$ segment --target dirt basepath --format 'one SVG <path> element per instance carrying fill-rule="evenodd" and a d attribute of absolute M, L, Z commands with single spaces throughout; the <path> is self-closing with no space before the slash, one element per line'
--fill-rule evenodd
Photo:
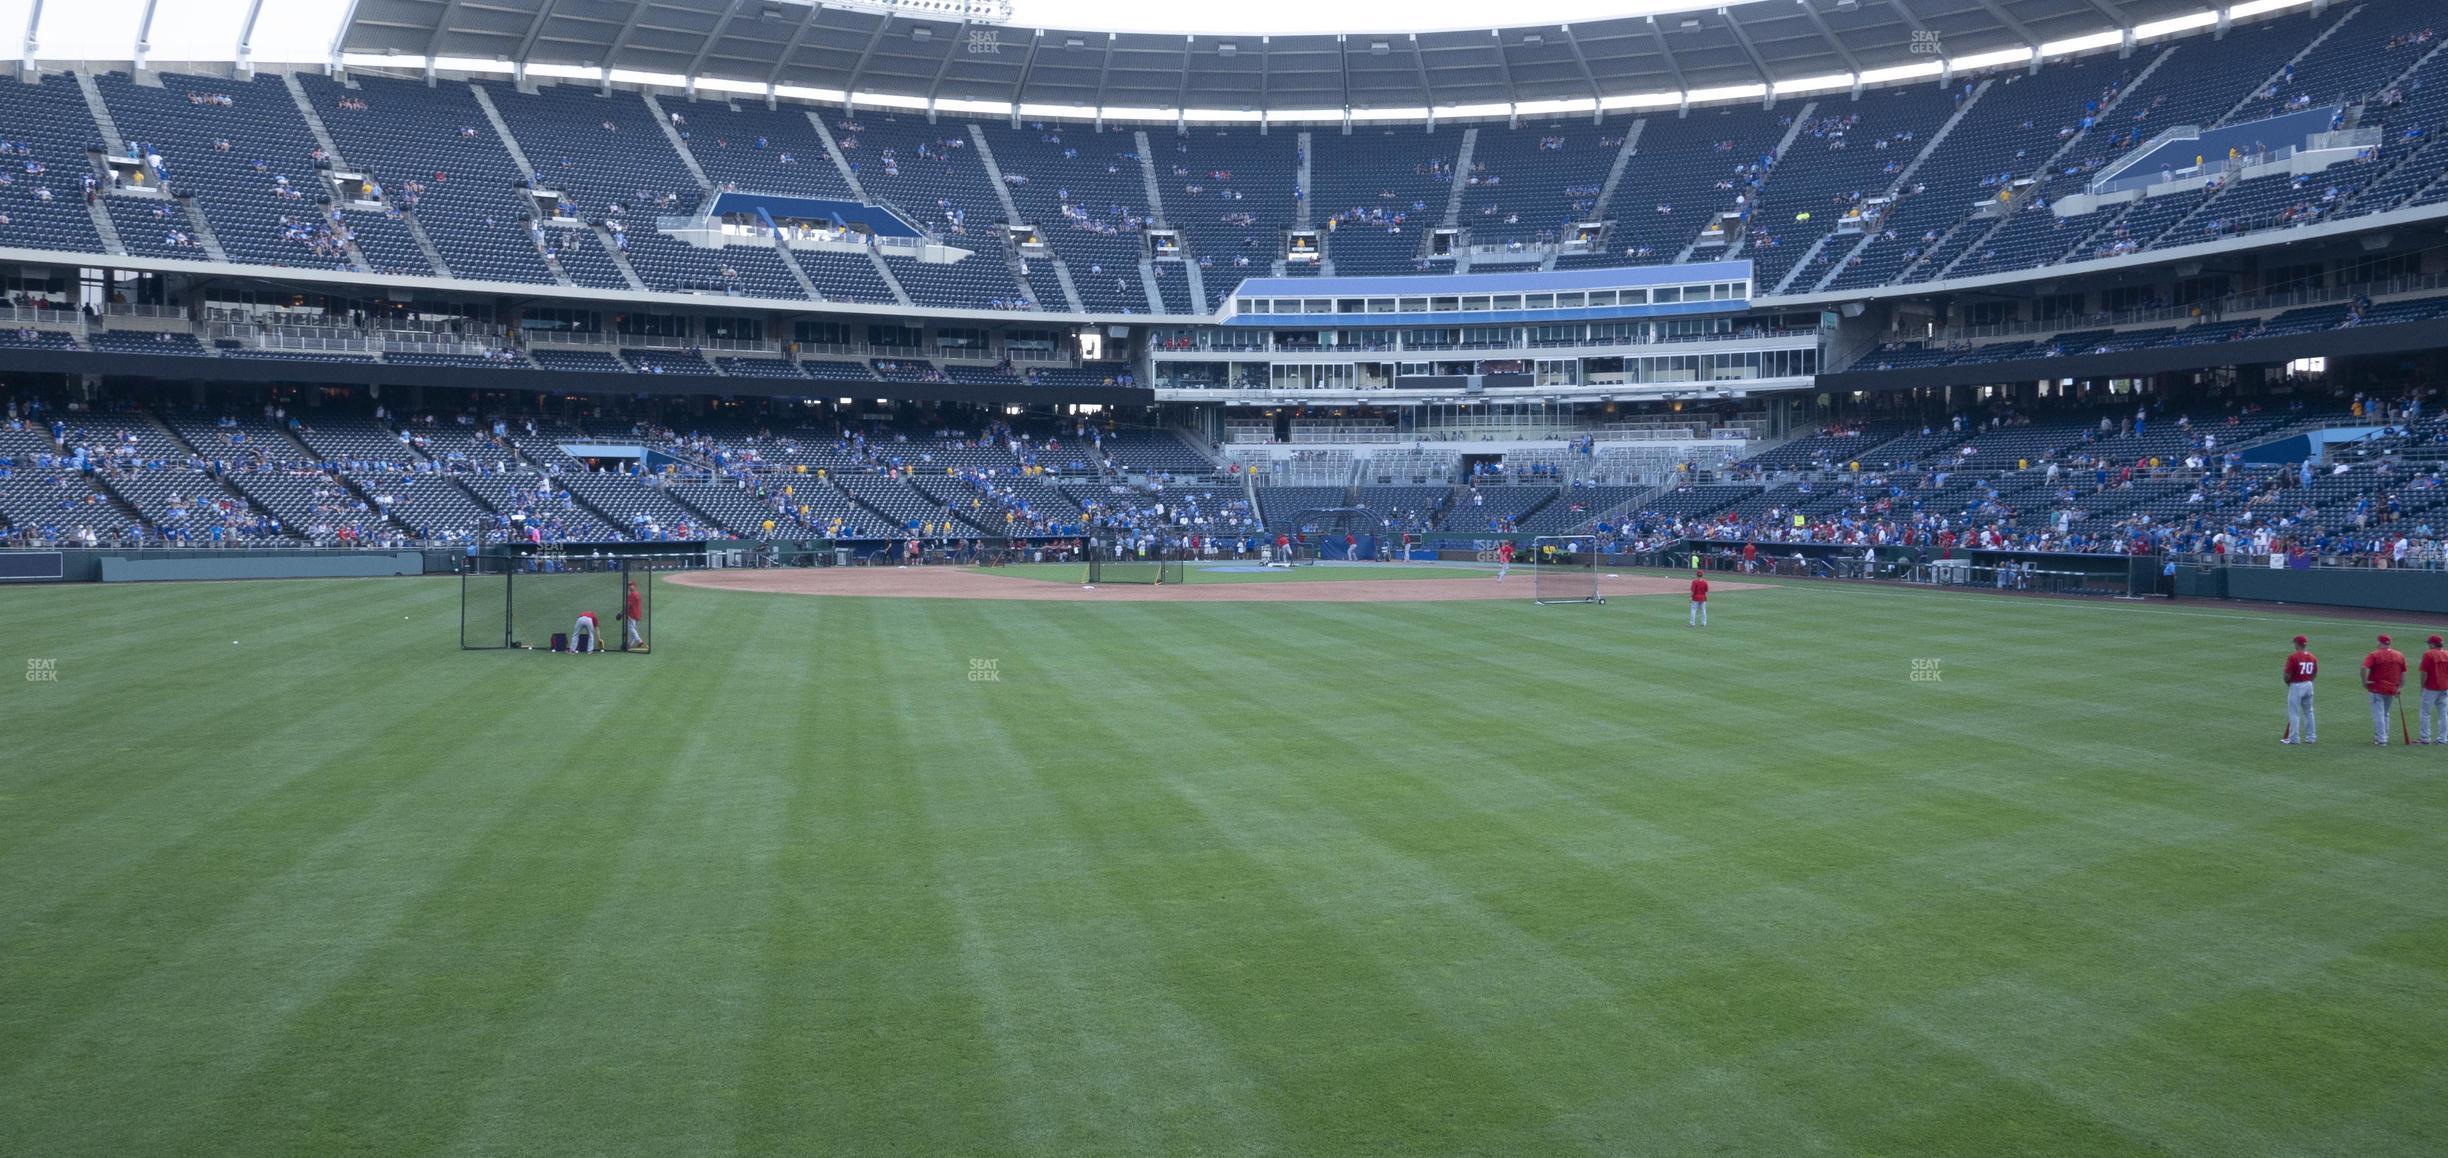
<path fill-rule="evenodd" d="M 902 568 L 882 567 L 692 571 L 667 580 L 674 583 L 722 590 L 820 596 L 1091 602 L 1260 602 L 1349 603 L 1529 599 L 1533 590 L 1526 573 L 1500 583 L 1490 573 L 1434 579 L 1334 580 L 1183 584 L 1170 586 L 1110 585 L 1094 588 L 946 566 Z M 1688 591 L 1686 580 L 1633 575 L 1602 577 L 1598 589 L 1604 597 L 1679 596 Z M 1742 590 L 1760 585 L 1712 580 L 1712 591 Z"/>

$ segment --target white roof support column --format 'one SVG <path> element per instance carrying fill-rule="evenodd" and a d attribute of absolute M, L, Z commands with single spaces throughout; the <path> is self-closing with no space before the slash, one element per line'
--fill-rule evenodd
<path fill-rule="evenodd" d="M 522 38 L 519 48 L 513 57 L 514 71 L 514 83 L 522 88 L 527 86 L 526 68 L 529 56 L 558 0 L 545 0 L 544 4 L 539 8 Z"/>
<path fill-rule="evenodd" d="M 1680 68 L 1679 63 L 1668 46 L 1664 34 L 1664 27 L 1658 23 L 1655 16 L 1648 16 L 1646 21 L 1657 44 L 1661 58 L 1666 64 L 1670 73 L 1674 78 L 1677 90 L 1682 96 L 1678 110 L 1679 116 L 1688 112 L 1690 86 Z"/>
<path fill-rule="evenodd" d="M 252 0 L 240 27 L 233 58 L 237 75 L 243 79 L 253 75 L 252 55 L 252 35 L 261 11 L 263 0 Z M 335 46 L 344 41 L 349 21 L 344 18 L 335 37 Z M 336 47 L 332 54 L 333 61 L 337 61 L 338 53 Z M 335 66 L 326 70 L 335 74 L 339 71 Z"/>
<path fill-rule="evenodd" d="M 1106 86 L 1108 82 L 1112 57 L 1118 34 L 1108 31 L 1101 60 L 1095 94 L 1096 106 L 1095 127 L 1097 132 L 1102 132 L 1104 125 L 1104 112 L 1106 101 Z"/>
<path fill-rule="evenodd" d="M 698 89 L 698 74 L 712 50 L 728 29 L 746 0 L 732 0 L 728 6 L 708 33 L 705 40 L 685 71 L 686 94 L 690 100 L 695 100 Z M 772 100 L 770 83 L 767 88 L 768 101 Z"/>
<path fill-rule="evenodd" d="M 1262 136 L 1267 134 L 1271 121 L 1271 70 L 1268 49 L 1272 37 L 1262 36 L 1258 39 L 1261 67 L 1259 109 L 1260 114 L 1259 131 Z"/>
<path fill-rule="evenodd" d="M 1568 46 L 1589 90 L 1593 102 L 1592 124 L 1600 124 L 1603 120 L 1603 111 L 1597 107 L 1603 99 L 1603 92 L 1595 78 L 1594 73 L 1571 25 L 1567 23 L 1560 26 Z"/>
<path fill-rule="evenodd" d="M 1491 30 L 1491 36 L 1504 80 L 1508 110 L 1508 129 L 1519 129 L 1518 103 L 1519 95 L 1515 89 L 1509 61 L 1505 54 L 1502 30 Z"/>
<path fill-rule="evenodd" d="M 37 58 L 39 48 L 37 34 L 44 7 L 44 0 L 33 0 L 21 44 L 21 72 L 26 80 L 33 80 L 38 72 Z"/>
<path fill-rule="evenodd" d="M 1177 133 L 1186 132 L 1186 110 L 1188 99 L 1189 78 L 1196 40 L 1195 36 L 1185 36 L 1180 69 L 1181 74 L 1175 107 Z"/>
<path fill-rule="evenodd" d="M 1728 29 L 1746 58 L 1750 60 L 1758 74 L 1764 90 L 1762 96 L 1763 108 L 1773 107 L 1775 99 L 1775 80 L 1762 57 L 1748 36 L 1741 28 L 1738 20 L 1732 13 L 1734 9 L 1728 9 L 1725 17 Z"/>
<path fill-rule="evenodd" d="M 888 10 L 881 14 L 880 19 L 855 64 L 844 85 L 844 106 L 846 110 L 855 107 L 855 95 L 858 83 L 866 66 L 889 29 L 893 18 L 892 12 Z"/>
<path fill-rule="evenodd" d="M 807 8 L 802 20 L 785 43 L 773 66 L 765 79 L 770 101 L 779 78 L 815 20 L 817 14 L 822 8 L 812 5 Z"/>
<path fill-rule="evenodd" d="M 939 90 L 954 55 L 967 43 L 971 22 L 965 17 L 959 24 L 953 37 L 937 67 L 926 94 L 927 112 L 930 123 L 935 122 Z"/>
<path fill-rule="evenodd" d="M 1010 126 L 1015 129 L 1020 128 L 1022 124 L 1020 105 L 1044 36 L 1044 29 L 1032 30 L 1022 67 L 1014 83 L 1010 100 Z"/>
<path fill-rule="evenodd" d="M 132 58 L 134 69 L 139 72 L 145 70 L 151 47 L 150 38 L 151 29 L 159 0 L 146 0 L 140 18 Z"/>
<path fill-rule="evenodd" d="M 2039 70 L 2041 63 L 2040 51 L 2042 42 L 2029 28 L 2016 19 L 1994 0 L 1980 0 L 1980 6 L 2001 24 L 2023 40 L 2031 50 L 2032 54 L 2027 71 L 2034 74 Z"/>

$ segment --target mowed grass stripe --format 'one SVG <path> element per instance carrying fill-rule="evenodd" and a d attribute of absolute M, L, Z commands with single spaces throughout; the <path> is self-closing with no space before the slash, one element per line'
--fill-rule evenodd
<path fill-rule="evenodd" d="M 485 831 L 470 824 L 509 806 L 510 795 L 461 784 L 450 765 L 483 761 L 482 742 L 468 739 L 434 752 L 445 760 L 429 772 L 380 786 L 360 781 L 357 807 L 333 810 L 294 823 L 264 826 L 249 842 L 266 853 L 228 870 L 206 865 L 224 887 L 215 904 L 165 914 L 149 924 L 144 947 L 99 943 L 78 957 L 53 946 L 25 945 L 87 986 L 85 991 L 46 1007 L 62 1019 L 50 1035 L 25 1034 L 28 1087 L 70 1082 L 110 1091 L 125 1111 L 82 1123 L 76 1146 L 98 1154 L 167 1149 L 195 1122 L 231 1108 L 223 1094 L 255 1067 L 272 1062 L 292 1021 L 344 981 L 420 905 L 431 902 L 453 855 L 467 855 Z M 125 885 L 129 897 L 210 896 L 174 862 L 162 870 L 165 882 Z M 445 721 L 431 715 L 402 721 L 391 740 L 426 735 Z M 452 725 L 494 723 L 511 712 L 507 701 L 491 713 L 448 712 Z M 445 783 L 456 799 L 438 815 L 433 801 Z M 332 794 L 335 777 L 312 782 L 311 793 Z"/>
<path fill-rule="evenodd" d="M 1178 733 L 1152 716 L 1219 707 L 1193 687 L 1178 685 L 1176 669 L 1147 670 L 1145 616 L 1100 618 L 1108 664 L 1046 672 L 1076 697 L 1099 685 L 1120 688 L 1110 707 L 1082 723 L 1084 744 L 1123 761 L 1124 782 L 1135 794 L 1150 790 L 1175 821 L 1167 838 L 1169 857 L 1194 856 L 1229 875 L 1194 892 L 1179 892 L 1160 874 L 1134 876 L 1152 922 L 1171 933 L 1170 968 L 1197 984 L 1201 1016 L 1248 1067 L 1272 1076 L 1273 1111 L 1312 1136 L 1322 1135 L 1345 1147 L 1387 1146 L 1415 1135 L 1416 1129 L 1376 1114 L 1354 1114 L 1354 1100 L 1393 1097 L 1415 1112 L 1449 1122 L 1464 1104 L 1485 1115 L 1506 1084 L 1500 1072 L 1475 1067 L 1465 1037 L 1442 1024 L 1438 1008 L 1417 998 L 1414 985 L 1378 953 L 1379 929 L 1349 925 L 1314 903 L 1313 886 L 1284 876 L 1281 862 L 1312 842 L 1300 825 L 1285 825 L 1260 844 L 1218 817 L 1172 767 L 1179 761 L 1161 738 Z M 1232 754 L 1227 775 L 1209 779 L 1217 787 L 1303 772 L 1301 763 L 1280 761 L 1281 737 L 1268 736 Z M 1078 823 L 1100 829 L 1144 830 L 1144 824 L 1116 824 L 1123 817 L 1100 792 L 1077 805 Z M 1262 929 L 1227 919 L 1246 905 L 1307 910 L 1302 917 Z M 1234 1138 L 1237 1147 L 1267 1150 L 1265 1131 Z M 1187 622 L 1165 637 L 1197 640 L 1209 634 Z M 1239 934 L 1227 942 L 1207 939 L 1229 928 Z M 1252 990 L 1289 971 L 1282 983 Z"/>
<path fill-rule="evenodd" d="M 779 893 L 756 955 L 765 1019 L 750 1056 L 737 1133 L 744 1153 L 779 1153 L 864 1140 L 882 1149 L 913 1153 L 971 1153 L 1008 1134 L 1006 1093 L 990 1049 L 985 1012 L 964 971 L 956 918 L 935 862 L 915 761 L 898 743 L 899 724 L 881 705 L 882 685 L 902 659 L 890 620 L 907 609 L 881 599 L 788 601 L 800 626 L 782 636 L 806 662 L 792 678 L 804 702 L 785 727 L 792 739 L 794 779 L 785 804 L 785 844 L 775 864 Z M 689 598 L 754 601 L 754 596 L 691 592 Z"/>
<path fill-rule="evenodd" d="M 632 660 L 514 653 L 464 657 L 493 677 L 496 695 L 527 694 L 512 728 L 492 731 L 492 750 L 456 768 L 460 778 L 497 778 L 508 790 L 509 802 L 476 822 L 474 836 L 454 855 L 436 858 L 439 878 L 350 973 L 290 1021 L 263 1063 L 247 1071 L 177 1147 L 185 1153 L 251 1147 L 292 1152 L 434 1152 L 466 1133 L 502 1072 L 543 1060 L 519 1052 L 523 1021 L 567 975 L 575 934 L 610 890 L 619 852 L 643 822 L 652 786 L 667 770 L 652 762 L 611 759 L 605 747 L 567 744 L 565 737 L 607 735 L 645 669 L 620 667 Z M 702 702 L 703 690 L 683 689 L 680 703 Z M 436 810 L 453 810 L 457 800 L 434 799 Z"/>
<path fill-rule="evenodd" d="M 1370 948 L 1454 1034 L 1453 1043 L 1521 1083 L 1524 1070 L 1576 1075 L 1601 1087 L 1613 1080 L 1603 1064 L 1584 1069 L 1557 1064 L 1579 1038 L 1594 1034 L 1611 1047 L 1637 1042 L 1639 1057 L 1662 1063 L 1679 1052 L 1650 1026 L 1626 1023 L 1607 982 L 1534 939 L 1525 939 L 1515 914 L 1483 908 L 1464 882 L 1446 880 L 1355 826 L 1351 816 L 1393 817 L 1396 825 L 1416 819 L 1399 809 L 1417 796 L 1404 769 L 1416 762 L 1407 754 L 1374 749 L 1359 779 L 1380 787 L 1369 808 L 1337 810 L 1323 800 L 1303 800 L 1309 778 L 1294 774 L 1281 785 L 1287 811 L 1280 813 L 1229 783 L 1177 781 L 1177 789 L 1197 800 L 1210 819 L 1256 811 L 1261 830 L 1298 827 L 1307 835 L 1282 869 L 1294 894 L 1318 905 L 1334 923 L 1368 931 Z M 1527 961 L 1554 975 L 1504 990 L 1450 988 L 1484 963 L 1500 960 L 1517 972 Z M 1524 1132 L 1543 1129 L 1548 1117 L 1531 1108 L 1509 1117 L 1490 1113 L 1485 1090 L 1473 1095 L 1483 1103 L 1467 1130 Z M 1469 856 L 1520 854 L 1525 846 L 1486 849 L 1448 830 L 1450 863 L 1476 866 Z M 1325 689 L 1294 686 L 1279 690 L 1313 704 L 1340 706 Z M 1336 711 L 1321 711 L 1302 728 L 1331 741 Z M 1307 637 L 1320 655 L 1339 654 L 1322 631 Z M 1332 887 L 1343 906 L 1323 904 L 1312 893 Z M 1378 1124 L 1397 1138 L 1409 1136 L 1403 1123 Z M 1209 789 L 1232 794 L 1222 803 L 1200 799 Z M 1344 695 L 1359 695 L 1362 682 L 1334 689 Z M 1367 617 L 1368 611 L 1345 608 L 1333 613 Z M 1775 1115 L 1771 1106 L 1754 1106 L 1763 1119 Z M 1365 907 L 1359 912 L 1338 911 L 1356 902 Z"/>
<path fill-rule="evenodd" d="M 751 726 L 795 709 L 800 698 L 763 651 L 713 648 L 694 660 L 682 688 L 649 670 L 605 722 L 616 742 L 608 758 L 658 773 L 647 810 L 621 847 L 601 903 L 570 933 L 564 972 L 526 1010 L 507 1054 L 520 1062 L 501 1069 L 452 1150 L 475 1152 L 513 1151 L 532 1132 L 606 1131 L 642 1153 L 734 1149 L 742 1087 L 759 1080 L 746 1056 L 766 999 L 749 950 L 779 902 L 773 865 L 784 844 L 782 804 L 795 753 L 776 735 Z M 691 632 L 747 639 L 774 638 L 786 617 L 781 605 L 739 602 L 720 604 L 718 615 Z M 552 657 L 547 664 L 624 662 L 642 669 L 661 659 Z M 675 709 L 695 727 L 667 728 L 663 713 Z"/>
<path fill-rule="evenodd" d="M 98 889 L 128 895 L 124 872 L 202 832 L 223 843 L 233 838 L 231 816 L 279 794 L 302 777 L 327 776 L 334 768 L 383 761 L 439 728 L 457 728 L 447 715 L 472 702 L 447 683 L 392 687 L 380 666 L 330 667 L 332 657 L 307 644 L 265 642 L 262 660 L 211 668 L 190 657 L 216 654 L 202 642 L 170 653 L 193 664 L 184 681 L 146 691 L 161 677 L 144 666 L 72 674 L 55 686 L 61 702 L 35 701 L 48 720 L 28 730 L 48 737 L 75 733 L 67 721 L 97 719 L 90 752 L 75 758 L 28 757 L 23 781 L 11 776 L 9 811 L 25 824 L 24 836 L 0 849 L 0 875 L 27 887 L 0 892 L 0 926 Z M 278 710 L 232 710 L 231 693 L 193 695 L 198 687 L 249 688 Z M 337 605 L 362 606 L 368 594 L 418 595 L 406 585 L 331 594 Z M 238 594 L 237 588 L 213 587 L 192 594 Z M 136 693 L 121 694 L 122 678 L 135 681 Z M 388 632 L 389 647 L 414 646 Z M 139 738 L 159 731 L 161 743 L 147 745 Z"/>
<path fill-rule="evenodd" d="M 1143 818 L 1143 799 L 1127 775 L 1144 750 L 1100 742 L 1092 726 L 1081 728 L 1071 744 L 1045 742 L 1077 722 L 1051 718 L 1041 706 L 1060 689 L 1025 661 L 1025 638 L 1041 638 L 1045 624 L 980 613 L 983 609 L 930 604 L 912 611 L 913 669 L 899 713 L 940 725 L 913 743 L 926 758 L 929 814 L 949 881 L 1010 879 L 996 857 L 1025 857 L 1037 870 L 1026 888 L 953 889 L 968 961 L 995 1032 L 995 1050 L 1008 1071 L 1018 1129 L 1010 1141 L 1023 1148 L 1050 1152 L 1152 1153 L 1194 1148 L 1229 1123 L 1256 1139 L 1271 1136 L 1252 1076 L 1236 1065 L 1224 1045 L 1168 993 L 1150 942 L 1161 933 L 1118 899 L 1142 874 L 1087 838 L 1081 829 L 1107 810 Z M 971 659 L 996 661 L 995 680 L 969 679 Z M 1071 797 L 1067 789 L 1084 782 L 1097 788 L 1093 803 Z M 1008 834 L 1003 842 L 974 839 L 980 831 Z"/>
<path fill-rule="evenodd" d="M 344 618 L 366 635 L 358 648 L 360 670 L 338 675 L 377 684 L 394 660 L 385 647 L 433 648 L 431 636 L 407 640 L 387 631 L 391 615 L 432 615 L 444 594 L 455 601 L 457 587 L 425 582 L 337 580 L 266 584 L 185 584 L 77 585 L 9 590 L 5 604 L 11 650 L 58 661 L 57 682 L 0 681 L 0 719 L 10 720 L 11 760 L 18 766 L 10 808 L 24 817 L 32 834 L 61 829 L 104 811 L 145 804 L 149 789 L 195 792 L 187 773 L 228 747 L 291 729 L 290 712 L 257 710 L 261 700 L 226 690 L 242 684 L 277 703 L 304 705 L 330 700 L 330 675 L 344 645 L 332 623 Z M 193 804 L 185 800 L 167 810 L 176 815 Z"/>
<path fill-rule="evenodd" d="M 12 1069 L 45 1061 L 44 1044 L 98 1008 L 125 1000 L 121 987 L 160 983 L 157 973 L 177 974 L 189 940 L 222 926 L 235 935 L 251 935 L 261 927 L 238 916 L 271 881 L 305 871 L 311 857 L 340 848 L 353 827 L 378 848 L 399 835 L 366 822 L 388 810 L 413 823 L 417 815 L 395 806 L 415 782 L 379 765 L 379 754 L 411 750 L 471 723 L 484 728 L 506 717 L 510 706 L 463 701 L 442 685 L 424 685 L 394 705 L 398 717 L 358 733 L 368 747 L 307 752 L 363 711 L 350 709 L 348 688 L 312 701 L 315 710 L 288 719 L 244 744 L 190 748 L 160 758 L 185 772 L 175 786 L 146 791 L 82 833 L 85 845 L 29 840 L 30 854 L 4 862 L 25 886 L 0 895 L 0 919 L 16 952 L 0 963 L 10 989 L 26 999 L 5 1008 L 17 1046 L 6 1066 Z M 79 791 L 108 798 L 108 778 L 99 776 Z M 136 944 L 125 939 L 129 928 L 145 930 Z M 208 976 L 223 966 L 210 963 L 199 967 Z"/>

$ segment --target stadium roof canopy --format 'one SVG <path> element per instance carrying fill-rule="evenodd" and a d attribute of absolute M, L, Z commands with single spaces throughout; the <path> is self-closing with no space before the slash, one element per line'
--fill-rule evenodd
<path fill-rule="evenodd" d="M 1367 0 L 1321 6 L 1312 0 L 1256 0 L 1159 12 L 1136 0 L 378 0 L 0 0 L 0 23 L 16 8 L 30 8 L 28 58 L 109 61 L 129 54 L 58 49 L 60 33 L 151 42 L 136 58 L 208 60 L 251 38 L 254 60 L 334 59 L 350 66 L 523 74 L 992 115 L 1218 120 L 1388 120 L 1650 108 L 1829 91 L 2024 64 L 2038 58 L 2101 51 L 2312 5 L 2315 0 L 2246 0 L 2226 9 L 2198 0 L 1525 0 L 1502 7 L 1525 23 L 1452 28 L 1455 6 Z M 203 54 L 166 46 L 161 25 L 174 21 L 213 47 Z M 330 49 L 320 58 L 264 50 L 267 37 L 308 43 L 321 36 Z M 1386 22 L 1382 29 L 1299 31 L 1342 22 Z M 1140 26 L 1170 24 L 1171 31 L 1123 31 L 1109 16 Z M 1079 14 L 1076 28 L 1045 17 Z"/>

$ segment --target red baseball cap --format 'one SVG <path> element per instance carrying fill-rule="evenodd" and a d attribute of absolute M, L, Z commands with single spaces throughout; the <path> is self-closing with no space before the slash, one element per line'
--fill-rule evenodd
<path fill-rule="evenodd" d="M 2384 633 L 2378 636 L 2378 642 L 2385 645 L 2391 642 L 2391 637 Z"/>
<path fill-rule="evenodd" d="M 2298 635 L 2293 638 L 2293 642 L 2298 645 L 2303 645 L 2308 643 L 2308 638 L 2303 635 Z"/>
<path fill-rule="evenodd" d="M 2443 636 L 2435 634 L 2428 637 L 2427 642 L 2432 645 L 2436 646 L 2443 645 Z"/>

